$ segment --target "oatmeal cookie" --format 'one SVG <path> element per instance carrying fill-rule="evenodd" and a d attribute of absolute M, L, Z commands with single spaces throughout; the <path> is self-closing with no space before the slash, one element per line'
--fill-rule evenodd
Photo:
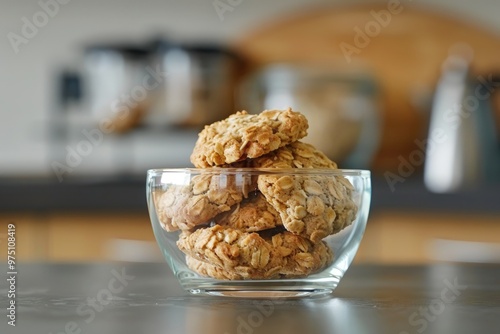
<path fill-rule="evenodd" d="M 199 274 L 203 276 L 211 277 L 216 279 L 227 280 L 240 280 L 245 278 L 243 276 L 235 272 L 230 272 L 224 269 L 206 262 L 204 262 L 190 256 L 186 255 L 186 263 L 188 267 Z"/>
<path fill-rule="evenodd" d="M 313 146 L 309 144 L 298 141 L 296 141 L 258 158 L 248 161 L 248 167 L 261 168 L 325 168 L 336 169 L 337 167 L 336 163 L 332 161 L 324 154 Z"/>
<path fill-rule="evenodd" d="M 329 235 L 336 233 L 351 224 L 355 217 L 357 211 L 357 207 L 351 198 L 352 194 L 352 185 L 342 176 L 305 176 L 298 175 L 263 175 L 259 177 L 258 184 L 259 189 L 279 213 L 285 228 L 292 233 L 308 238 L 313 242 L 317 242 Z"/>
<path fill-rule="evenodd" d="M 206 126 L 200 133 L 191 157 L 191 162 L 198 168 L 204 168 L 229 164 L 249 158 L 256 158 L 307 136 L 308 120 L 301 114 L 290 109 L 284 110 L 266 110 L 257 115 L 251 115 L 245 111 L 237 112 L 226 119 Z"/>
<path fill-rule="evenodd" d="M 285 228 L 289 231 L 307 238 L 315 243 L 327 236 L 336 233 L 352 223 L 357 211 L 357 207 L 351 198 L 353 188 L 349 181 L 341 176 L 333 176 L 327 177 L 326 175 L 310 176 L 302 175 L 298 172 L 294 175 L 259 175 L 258 182 L 258 187 L 267 200 L 279 213 Z M 262 168 L 323 168 L 336 169 L 336 164 L 323 154 L 312 146 L 301 142 L 295 142 L 256 159 L 252 160 L 252 166 Z"/>
<path fill-rule="evenodd" d="M 221 213 L 230 210 L 232 206 L 242 201 L 252 189 L 251 182 L 251 178 L 240 174 L 228 175 L 223 175 L 208 173 L 194 176 L 191 180 L 188 185 L 172 185 L 163 193 L 155 196 L 157 211 L 159 220 L 165 230 L 171 232 L 179 229 L 186 230 L 190 229 L 198 225 L 209 222 L 212 218 Z"/>
<path fill-rule="evenodd" d="M 321 242 L 315 244 L 306 239 L 286 231 L 266 237 L 262 237 L 257 233 L 244 232 L 236 229 L 216 225 L 209 228 L 200 228 L 192 233 L 182 232 L 177 243 L 180 250 L 190 257 L 207 264 L 202 266 L 198 272 L 217 278 L 240 277 L 244 279 L 252 279 L 305 276 L 317 271 L 331 262 L 333 258 L 333 254 L 326 244 Z"/>
<path fill-rule="evenodd" d="M 271 204 L 268 203 L 263 195 L 260 192 L 237 204 L 233 207 L 231 211 L 225 212 L 220 214 L 213 219 L 214 223 L 247 232 L 255 232 L 273 228 L 283 225 L 280 217 L 278 213 Z"/>
<path fill-rule="evenodd" d="M 210 263 L 201 261 L 187 255 L 186 256 L 186 262 L 188 267 L 203 276 L 211 277 L 216 279 L 227 280 L 261 279 L 267 279 L 288 278 L 295 277 L 291 275 L 280 275 L 279 272 L 273 271 L 268 272 L 264 271 L 254 270 L 250 268 L 246 267 L 240 267 L 234 270 L 228 270 L 224 268 L 219 267 Z"/>

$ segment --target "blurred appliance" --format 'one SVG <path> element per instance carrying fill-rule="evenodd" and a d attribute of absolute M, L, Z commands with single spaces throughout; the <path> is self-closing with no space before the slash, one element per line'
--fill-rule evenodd
<path fill-rule="evenodd" d="M 204 125 L 224 118 L 234 112 L 234 89 L 242 61 L 238 56 L 222 46 L 199 44 L 186 45 L 170 43 L 165 41 L 156 41 L 145 45 L 133 44 L 107 44 L 91 45 L 85 48 L 79 76 L 82 97 L 79 101 L 89 122 L 96 124 L 111 119 L 114 132 L 125 132 L 139 125 L 145 125 L 149 127 L 184 126 L 200 127 Z"/>
<path fill-rule="evenodd" d="M 202 126 L 225 118 L 235 112 L 234 105 L 234 89 L 241 65 L 241 60 L 236 54 L 225 48 L 214 45 L 175 45 L 161 41 L 156 47 L 152 56 L 151 67 L 159 70 L 166 75 L 164 79 L 156 90 L 152 107 L 152 115 L 165 115 L 168 123 L 172 125 L 189 126 Z"/>
<path fill-rule="evenodd" d="M 207 123 L 222 119 L 234 112 L 234 87 L 240 67 L 240 58 L 223 47 L 211 45 L 182 45 L 162 41 L 142 44 L 127 43 L 90 45 L 86 47 L 72 69 L 59 71 L 57 78 L 55 111 L 50 121 L 52 139 L 50 152 L 52 161 L 69 166 L 71 172 L 67 172 L 63 177 L 81 175 L 126 177 L 133 174 L 143 174 L 147 168 L 185 167 L 190 165 L 189 157 L 200 128 Z"/>
<path fill-rule="evenodd" d="M 303 140 L 312 144 L 336 162 L 341 163 L 343 168 L 368 168 L 379 143 L 380 129 L 378 98 L 376 83 L 367 75 L 361 72 L 349 72 L 336 70 L 330 66 L 321 66 L 290 64 L 274 64 L 260 69 L 248 78 L 241 88 L 241 105 L 250 112 L 257 113 L 265 109 L 281 109 L 289 107 L 306 115 L 309 121 L 308 136 Z"/>
<path fill-rule="evenodd" d="M 148 93 L 144 85 L 144 78 L 149 75 L 147 71 L 147 63 L 149 52 L 149 48 L 131 44 L 113 45 L 92 45 L 85 49 L 84 56 L 83 81 L 84 79 L 87 106 L 90 113 L 90 119 L 94 122 L 100 122 L 107 117 L 111 117 L 119 131 L 124 130 L 131 126 L 135 125 L 145 111 L 145 104 L 148 100 Z"/>
<path fill-rule="evenodd" d="M 429 190 L 440 193 L 452 192 L 469 187 L 479 182 L 491 181 L 500 179 L 500 146 L 498 142 L 498 131 L 495 124 L 494 110 L 492 108 L 492 96 L 495 92 L 495 88 L 500 78 L 491 75 L 471 77 L 469 65 L 472 58 L 472 49 L 463 46 L 459 48 L 454 47 L 450 55 L 444 62 L 441 77 L 438 83 L 433 104 L 429 130 L 424 171 L 424 182 Z"/>

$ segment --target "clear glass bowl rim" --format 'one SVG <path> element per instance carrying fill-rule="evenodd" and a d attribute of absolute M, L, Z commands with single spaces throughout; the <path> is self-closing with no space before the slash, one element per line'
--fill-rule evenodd
<path fill-rule="evenodd" d="M 239 168 L 229 167 L 231 168 L 219 167 L 210 167 L 208 168 L 165 168 L 149 169 L 146 174 L 150 177 L 159 176 L 163 174 L 170 173 L 207 174 L 205 173 L 222 174 L 243 174 L 241 173 L 259 175 L 263 174 L 302 175 L 321 175 L 344 176 L 366 177 L 370 177 L 372 173 L 368 170 L 354 169 L 341 169 L 319 168 L 246 168 L 248 167 Z"/>

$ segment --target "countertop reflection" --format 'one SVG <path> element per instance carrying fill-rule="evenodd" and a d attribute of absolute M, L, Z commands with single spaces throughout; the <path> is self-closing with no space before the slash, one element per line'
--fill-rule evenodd
<path fill-rule="evenodd" d="M 142 264 L 115 263 L 111 264 L 21 264 L 17 266 L 16 327 L 7 325 L 6 307 L 2 308 L 1 333 L 171 333 L 373 333 L 496 333 L 500 327 L 500 265 L 459 265 L 443 264 L 427 266 L 392 266 L 358 265 L 351 268 L 333 294 L 321 298 L 284 300 L 278 299 L 240 299 L 191 296 L 183 291 L 165 264 Z M 3 306 L 9 304 L 7 280 L 0 281 L 0 301 Z M 2 265 L 0 271 L 7 274 L 7 266 Z"/>

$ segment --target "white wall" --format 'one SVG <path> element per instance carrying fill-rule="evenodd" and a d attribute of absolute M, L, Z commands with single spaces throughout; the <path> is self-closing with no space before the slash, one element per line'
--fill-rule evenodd
<path fill-rule="evenodd" d="M 204 40 L 225 41 L 233 39 L 265 22 L 278 16 L 312 6 L 347 2 L 340 0 L 331 1 L 319 0 L 282 0 L 266 1 L 244 0 L 231 12 L 225 13 L 224 20 L 220 20 L 211 0 L 72 0 L 67 4 L 60 6 L 59 11 L 26 45 L 20 45 L 19 53 L 15 53 L 7 37 L 10 31 L 21 35 L 22 17 L 30 18 L 42 9 L 37 0 L 0 0 L 0 175 L 11 174 L 45 174 L 50 173 L 45 130 L 53 97 L 52 84 L 54 69 L 70 64 L 74 64 L 83 43 L 113 39 L 137 39 L 148 38 L 156 32 L 167 34 L 179 40 Z M 500 1 L 492 0 L 458 1 L 450 0 L 413 0 L 413 4 L 427 6 L 470 19 L 500 32 Z M 54 0 L 40 0 L 45 3 Z"/>

